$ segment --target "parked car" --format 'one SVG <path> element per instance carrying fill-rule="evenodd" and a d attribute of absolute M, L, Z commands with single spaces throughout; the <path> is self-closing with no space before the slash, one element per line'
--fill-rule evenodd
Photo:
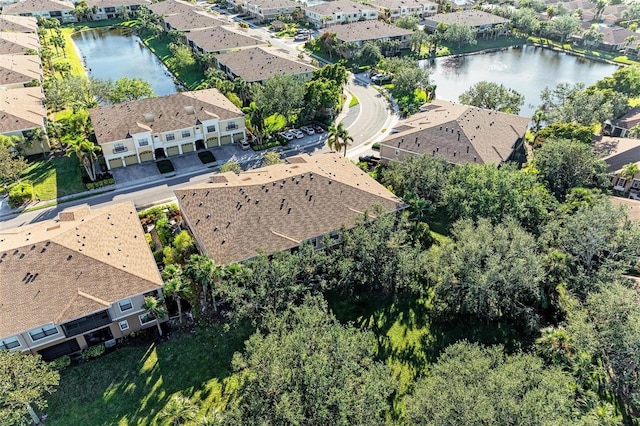
<path fill-rule="evenodd" d="M 284 132 L 280 132 L 279 135 L 283 137 L 285 140 L 290 141 L 294 139 L 296 137 L 291 133 L 286 131 Z"/>
<path fill-rule="evenodd" d="M 296 34 L 310 34 L 310 30 L 309 29 L 299 28 L 296 30 Z"/>
<path fill-rule="evenodd" d="M 324 131 L 324 129 L 319 125 L 315 124 L 314 126 L 313 124 L 313 128 L 315 132 L 316 133 L 323 133 Z"/>
<path fill-rule="evenodd" d="M 312 127 L 308 126 L 304 126 L 299 129 L 301 130 L 308 135 L 312 135 L 315 134 L 315 130 Z"/>
<path fill-rule="evenodd" d="M 250 149 L 250 144 L 248 140 L 247 139 L 244 139 L 240 140 L 239 144 L 241 148 L 241 150 L 245 151 Z"/>
<path fill-rule="evenodd" d="M 294 129 L 289 130 L 289 133 L 293 134 L 297 139 L 300 139 L 304 137 L 305 136 L 303 132 L 301 130 L 297 129 L 294 128 Z"/>
<path fill-rule="evenodd" d="M 309 35 L 307 34 L 298 34 L 294 37 L 294 41 L 305 41 L 309 39 Z"/>
<path fill-rule="evenodd" d="M 371 79 L 371 81 L 375 83 L 382 84 L 390 81 L 391 79 L 392 78 L 388 75 L 384 74 L 375 74 Z"/>

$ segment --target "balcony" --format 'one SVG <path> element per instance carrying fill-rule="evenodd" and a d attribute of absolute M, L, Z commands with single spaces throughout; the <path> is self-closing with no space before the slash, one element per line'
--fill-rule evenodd
<path fill-rule="evenodd" d="M 228 123 L 226 127 L 226 129 L 227 131 L 232 130 L 238 129 L 238 128 L 237 124 L 233 123 Z"/>
<path fill-rule="evenodd" d="M 113 154 L 115 154 L 125 152 L 129 151 L 128 150 L 128 148 L 124 146 L 119 146 L 112 149 Z"/>
<path fill-rule="evenodd" d="M 66 336 L 70 337 L 87 332 L 111 323 L 111 319 L 107 311 L 103 311 L 98 313 L 83 317 L 83 318 L 69 322 L 65 324 L 62 324 L 62 328 Z"/>

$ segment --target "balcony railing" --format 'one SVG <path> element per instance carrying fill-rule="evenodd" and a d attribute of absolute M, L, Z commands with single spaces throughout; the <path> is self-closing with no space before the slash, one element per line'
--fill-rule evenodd
<path fill-rule="evenodd" d="M 113 148 L 113 154 L 125 152 L 129 151 L 128 150 L 128 148 L 126 147 L 117 147 Z"/>
<path fill-rule="evenodd" d="M 233 123 L 228 123 L 226 127 L 226 130 L 234 130 L 238 128 L 237 124 Z"/>

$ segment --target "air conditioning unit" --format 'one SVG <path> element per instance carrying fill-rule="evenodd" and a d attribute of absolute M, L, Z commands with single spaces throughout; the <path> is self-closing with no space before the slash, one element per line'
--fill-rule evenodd
<path fill-rule="evenodd" d="M 116 345 L 116 341 L 115 339 L 111 339 L 104 342 L 105 349 L 106 348 L 110 348 L 115 346 Z"/>

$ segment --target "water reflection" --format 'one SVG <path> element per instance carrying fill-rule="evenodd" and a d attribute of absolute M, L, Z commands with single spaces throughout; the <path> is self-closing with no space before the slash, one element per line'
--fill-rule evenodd
<path fill-rule="evenodd" d="M 438 98 L 453 101 L 457 101 L 460 94 L 476 83 L 484 80 L 502 84 L 519 92 L 525 96 L 525 103 L 520 111 L 522 115 L 531 116 L 540 102 L 539 94 L 547 86 L 553 87 L 560 82 L 584 82 L 587 86 L 614 72 L 618 66 L 588 60 L 563 53 L 530 46 L 519 48 L 512 48 L 496 52 L 458 57 L 449 57 L 420 61 L 420 66 L 429 68 L 433 80 L 437 86 L 436 94 Z"/>
<path fill-rule="evenodd" d="M 72 37 L 74 42 L 83 60 L 88 72 L 93 76 L 99 78 L 116 80 L 121 77 L 140 78 L 149 82 L 157 95 L 165 95 L 175 93 L 178 88 L 174 82 L 173 77 L 162 63 L 142 42 L 130 29 L 122 28 L 111 29 L 105 28 L 97 28 L 76 33 Z"/>

